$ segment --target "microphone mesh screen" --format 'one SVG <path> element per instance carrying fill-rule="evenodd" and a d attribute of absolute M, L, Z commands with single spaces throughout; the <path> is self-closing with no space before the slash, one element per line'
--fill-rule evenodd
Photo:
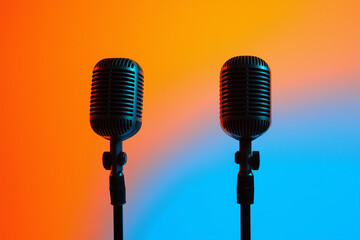
<path fill-rule="evenodd" d="M 222 67 L 220 77 L 220 116 L 221 124 L 225 132 L 236 139 L 254 139 L 267 130 L 270 124 L 270 71 L 266 62 L 259 58 L 251 56 L 240 56 L 229 59 Z"/>
<path fill-rule="evenodd" d="M 99 61 L 94 68 L 91 89 L 90 112 L 90 122 L 93 129 L 97 134 L 108 139 L 113 138 L 117 138 L 123 140 L 132 136 L 140 129 L 141 124 L 143 100 L 143 78 L 142 70 L 138 64 L 130 59 L 122 58 L 110 58 Z"/>

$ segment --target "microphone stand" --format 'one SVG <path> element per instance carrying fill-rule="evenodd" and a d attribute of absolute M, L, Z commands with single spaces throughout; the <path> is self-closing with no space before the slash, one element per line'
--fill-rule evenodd
<path fill-rule="evenodd" d="M 251 231 L 250 230 L 250 205 L 254 203 L 254 176 L 251 170 L 259 170 L 260 160 L 259 152 L 257 151 L 251 152 L 251 140 L 240 140 L 240 151 L 236 152 L 235 157 L 235 161 L 239 166 L 239 171 L 237 179 L 237 203 L 241 205 L 241 240 L 250 240 Z"/>
<path fill-rule="evenodd" d="M 126 153 L 122 151 L 122 141 L 111 139 L 110 142 L 110 152 L 103 152 L 103 165 L 106 170 L 111 170 L 109 179 L 110 185 L 110 191 L 111 203 L 113 206 L 114 234 L 114 240 L 123 240 L 123 206 L 126 202 L 125 183 L 123 171 L 123 167 L 126 163 L 127 159 Z"/>

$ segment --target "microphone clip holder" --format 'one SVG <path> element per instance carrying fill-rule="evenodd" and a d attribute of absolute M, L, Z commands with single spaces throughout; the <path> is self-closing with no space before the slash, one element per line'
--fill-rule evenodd
<path fill-rule="evenodd" d="M 237 204 L 245 204 L 249 205 L 254 203 L 254 176 L 252 170 L 258 170 L 260 165 L 260 155 L 258 151 L 251 152 L 251 140 L 240 140 L 240 151 L 235 152 L 235 162 L 240 165 L 239 168 L 239 172 L 237 178 Z"/>
<path fill-rule="evenodd" d="M 125 181 L 123 171 L 123 167 L 127 161 L 127 157 L 126 153 L 122 151 L 122 142 L 117 140 L 110 140 L 110 152 L 103 152 L 103 165 L 106 170 L 111 170 L 109 178 L 110 184 L 110 190 L 111 204 L 115 206 L 122 205 L 126 204 L 126 194 Z"/>

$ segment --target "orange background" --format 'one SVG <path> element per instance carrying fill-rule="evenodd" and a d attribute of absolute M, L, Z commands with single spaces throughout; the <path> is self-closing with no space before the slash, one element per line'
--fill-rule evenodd
<path fill-rule="evenodd" d="M 108 173 L 101 167 L 101 153 L 108 148 L 108 142 L 97 136 L 91 129 L 89 123 L 89 105 L 92 68 L 99 59 L 110 57 L 127 57 L 135 60 L 144 68 L 145 84 L 143 123 L 141 131 L 134 137 L 124 143 L 129 160 L 125 168 L 128 189 L 137 187 L 150 167 L 161 165 L 156 159 L 163 151 L 174 146 L 194 130 L 208 124 L 206 118 L 218 110 L 218 77 L 221 66 L 228 58 L 238 55 L 256 55 L 266 60 L 272 70 L 273 101 L 281 111 L 309 104 L 312 100 L 340 92 L 344 95 L 357 93 L 360 85 L 358 79 L 348 76 L 359 76 L 360 50 L 360 1 L 103 1 L 0 1 L 0 111 L 1 157 L 0 178 L 0 239 L 102 239 L 96 235 L 97 228 L 112 229 L 100 220 L 103 211 L 111 211 L 108 196 Z M 156 160 L 148 162 L 149 156 Z M 331 78 L 340 81 L 326 81 Z M 140 152 L 136 146 L 143 146 Z"/>

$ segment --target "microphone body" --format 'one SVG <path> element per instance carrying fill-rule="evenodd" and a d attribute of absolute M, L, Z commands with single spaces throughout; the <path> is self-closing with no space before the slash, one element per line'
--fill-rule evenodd
<path fill-rule="evenodd" d="M 124 141 L 137 133 L 141 127 L 142 121 L 143 91 L 143 72 L 141 68 L 135 61 L 124 58 L 108 58 L 100 61 L 94 66 L 92 82 L 90 106 L 90 123 L 93 130 L 99 135 L 107 139 L 119 140 Z"/>
<path fill-rule="evenodd" d="M 252 140 L 256 138 L 266 131 L 269 127 L 271 122 L 270 93 L 270 71 L 268 66 L 265 61 L 259 58 L 251 56 L 240 56 L 229 59 L 222 67 L 220 77 L 220 120 L 223 130 L 230 136 L 238 140 Z"/>

